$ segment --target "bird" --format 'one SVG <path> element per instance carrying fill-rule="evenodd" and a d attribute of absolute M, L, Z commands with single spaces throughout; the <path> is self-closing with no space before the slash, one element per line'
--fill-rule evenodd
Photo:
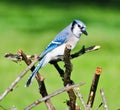
<path fill-rule="evenodd" d="M 40 56 L 38 56 L 40 60 L 38 64 L 35 68 L 30 76 L 27 81 L 25 86 L 28 87 L 29 87 L 32 81 L 36 75 L 40 68 L 44 67 L 44 66 L 52 60 L 55 59 L 61 58 L 64 54 L 65 47 L 67 44 L 71 45 L 71 50 L 74 49 L 74 48 L 78 42 L 80 38 L 81 35 L 83 34 L 88 35 L 87 31 L 86 30 L 86 26 L 82 21 L 78 20 L 73 20 L 72 22 L 59 33 L 57 35 L 54 39 L 55 40 L 51 41 L 49 45 L 48 45 Z"/>

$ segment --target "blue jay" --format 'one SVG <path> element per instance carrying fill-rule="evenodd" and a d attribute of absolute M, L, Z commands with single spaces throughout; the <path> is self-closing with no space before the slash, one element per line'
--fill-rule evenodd
<path fill-rule="evenodd" d="M 51 61 L 51 60 L 59 58 L 64 55 L 64 51 L 66 44 L 70 44 L 71 45 L 71 49 L 73 49 L 76 45 L 78 42 L 81 35 L 82 34 L 83 34 L 87 35 L 86 28 L 85 24 L 82 22 L 78 20 L 74 20 L 74 21 L 59 33 L 56 37 L 47 47 L 44 51 L 39 57 L 40 61 L 30 76 L 26 84 L 26 88 L 27 87 L 31 84 L 31 82 L 40 68 L 41 68 Z"/>

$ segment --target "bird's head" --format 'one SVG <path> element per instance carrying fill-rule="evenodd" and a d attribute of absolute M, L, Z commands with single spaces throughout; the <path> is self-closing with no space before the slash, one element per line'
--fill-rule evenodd
<path fill-rule="evenodd" d="M 71 27 L 71 31 L 72 31 L 74 35 L 78 37 L 82 34 L 88 35 L 88 33 L 86 31 L 86 25 L 82 22 L 78 20 L 74 20 L 72 23 Z"/>

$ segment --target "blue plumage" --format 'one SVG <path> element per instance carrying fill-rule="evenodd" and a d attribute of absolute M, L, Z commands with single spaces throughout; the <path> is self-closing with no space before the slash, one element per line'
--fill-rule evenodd
<path fill-rule="evenodd" d="M 43 53 L 39 56 L 41 61 L 38 64 L 32 73 L 28 80 L 26 84 L 26 88 L 27 87 L 31 84 L 32 79 L 33 79 L 40 68 L 44 66 L 50 61 L 53 59 L 60 58 L 58 57 L 64 55 L 64 51 L 65 47 L 66 44 L 70 44 L 72 46 L 72 50 L 74 48 L 79 40 L 80 36 L 82 33 L 86 35 L 87 35 L 86 28 L 85 24 L 82 22 L 78 20 L 74 20 L 71 24 L 61 31 L 56 37 L 47 47 Z"/>
<path fill-rule="evenodd" d="M 37 66 L 35 68 L 28 80 L 26 84 L 26 87 L 28 87 L 35 76 L 38 71 L 41 67 L 44 61 L 44 58 L 42 59 L 41 60 Z"/>
<path fill-rule="evenodd" d="M 67 41 L 67 37 L 64 36 L 68 36 L 69 33 L 67 31 L 66 33 L 64 29 L 62 32 L 58 34 L 54 40 L 49 44 L 45 50 L 39 57 L 42 58 L 49 52 L 51 51 L 60 45 L 66 42 Z"/>

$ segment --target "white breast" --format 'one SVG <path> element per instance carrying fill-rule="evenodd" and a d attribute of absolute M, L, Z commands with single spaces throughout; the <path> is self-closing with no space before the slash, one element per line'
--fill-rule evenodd
<path fill-rule="evenodd" d="M 71 45 L 72 47 L 73 50 L 74 48 L 78 42 L 79 40 L 80 39 L 74 36 L 71 36 L 68 41 L 67 43 Z"/>
<path fill-rule="evenodd" d="M 53 59 L 55 59 L 59 58 L 59 57 L 64 55 L 64 52 L 66 44 L 70 44 L 72 46 L 72 50 L 74 48 L 79 40 L 80 39 L 74 36 L 71 36 L 67 42 L 61 45 L 54 49 L 50 52 L 47 54 L 46 53 L 44 64 L 41 66 L 44 66 L 50 61 Z"/>
<path fill-rule="evenodd" d="M 47 63 L 53 59 L 57 59 L 59 56 L 63 56 L 64 55 L 64 51 L 65 47 L 66 44 L 63 44 L 59 46 L 47 54 L 46 54 L 44 62 L 42 66 L 42 67 L 46 65 Z"/>
<path fill-rule="evenodd" d="M 72 46 L 72 50 L 74 48 L 79 40 L 79 38 L 75 37 L 70 37 L 70 39 L 66 42 L 68 43 L 65 43 L 56 48 L 47 54 L 48 58 L 49 56 L 51 61 L 51 59 L 56 59 L 60 56 L 63 56 L 64 54 L 64 52 L 66 44 L 70 44 Z"/>

